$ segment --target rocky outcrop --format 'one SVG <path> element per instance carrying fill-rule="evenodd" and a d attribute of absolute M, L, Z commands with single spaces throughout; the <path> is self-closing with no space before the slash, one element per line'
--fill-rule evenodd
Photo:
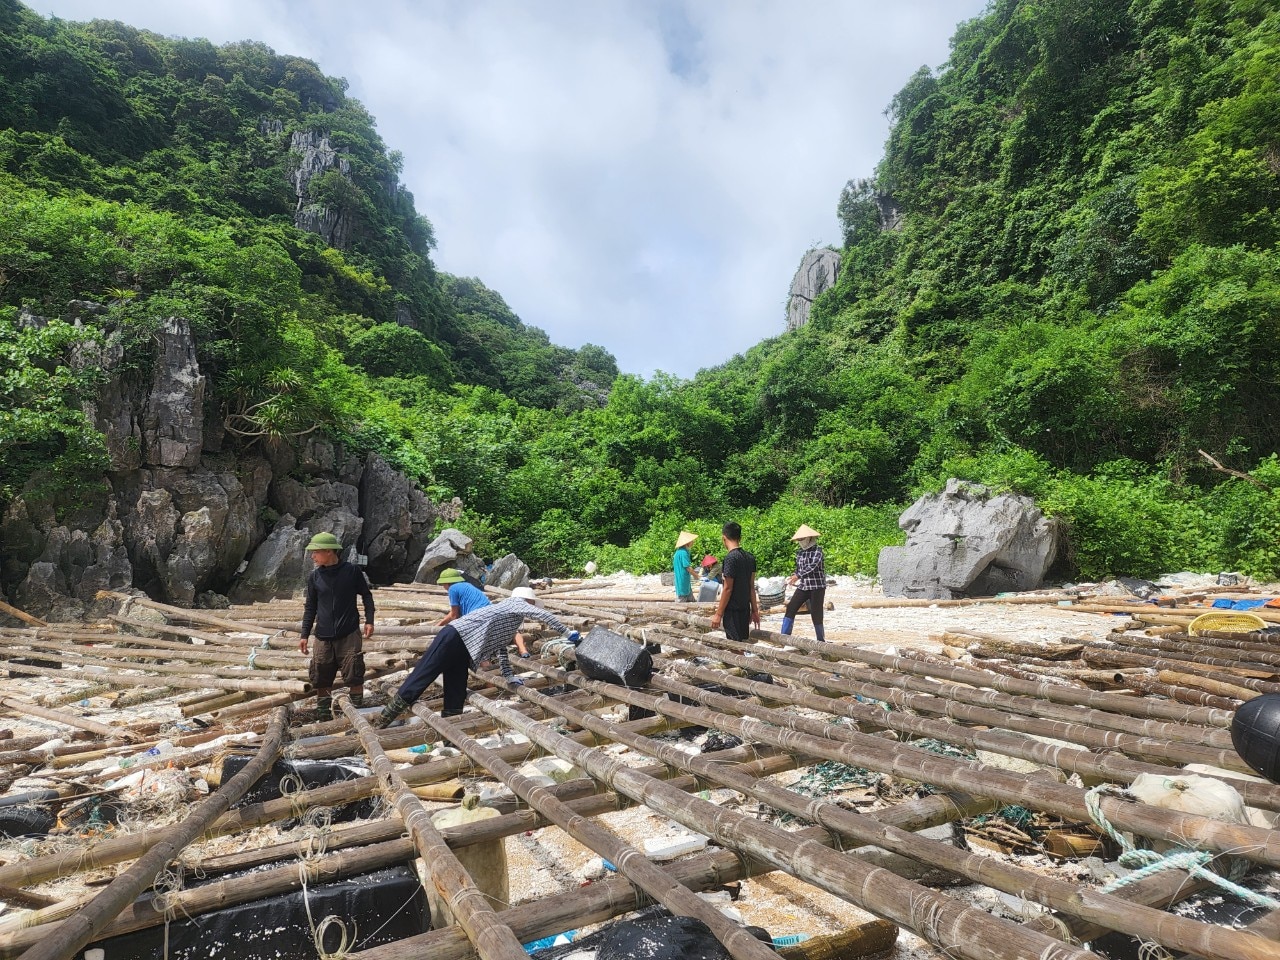
<path fill-rule="evenodd" d="M 840 254 L 836 251 L 828 249 L 810 250 L 805 256 L 792 280 L 788 300 L 786 329 L 790 331 L 798 329 L 807 323 L 813 302 L 823 292 L 835 284 L 841 263 Z"/>
<path fill-rule="evenodd" d="M 430 503 L 419 488 L 375 454 L 370 454 L 365 463 L 359 489 L 360 514 L 365 519 L 361 539 L 362 551 L 367 557 L 367 571 L 372 580 L 384 582 L 393 579 L 404 569 L 417 566 L 423 555 L 433 532 L 434 516 Z"/>
<path fill-rule="evenodd" d="M 508 590 L 528 585 L 530 570 L 526 564 L 513 554 L 508 554 L 493 563 L 486 580 L 486 585 Z"/>
<path fill-rule="evenodd" d="M 99 591 L 119 591 L 131 588 L 133 574 L 114 500 L 106 499 L 59 519 L 49 505 L 33 506 L 19 497 L 12 502 L 0 523 L 0 539 L 4 544 L 4 571 L 15 585 L 11 594 L 16 607 L 50 620 L 71 620 L 102 612 L 109 603 L 97 599 Z"/>
<path fill-rule="evenodd" d="M 355 553 L 367 553 L 375 583 L 411 577 L 433 532 L 437 512 L 420 489 L 378 457 L 354 458 L 329 439 L 313 434 L 295 448 L 283 440 L 265 440 L 250 454 L 236 450 L 234 437 L 224 447 L 220 415 L 205 402 L 206 380 L 189 323 L 177 317 L 162 323 L 149 364 L 125 363 L 125 345 L 114 334 L 75 347 L 67 363 L 93 366 L 106 374 L 97 395 L 84 411 L 105 437 L 111 463 L 99 489 L 74 501 L 49 502 L 37 477 L 8 505 L 0 523 L 0 588 L 20 608 L 47 619 L 70 619 L 101 612 L 97 591 L 141 589 L 154 598 L 183 605 L 263 599 L 296 594 L 310 565 L 304 547 L 314 532 L 333 532 Z M 25 312 L 19 321 L 36 327 L 49 321 Z M 461 504 L 445 504 L 441 513 L 456 516 Z M 75 308 L 82 314 L 94 312 L 87 301 Z"/>
<path fill-rule="evenodd" d="M 294 219 L 296 228 L 322 236 L 327 244 L 339 250 L 346 249 L 350 242 L 354 223 L 352 212 L 339 205 L 328 205 L 318 200 L 311 189 L 312 180 L 330 171 L 336 171 L 344 178 L 350 178 L 350 159 L 332 146 L 327 133 L 314 131 L 294 131 L 289 148 L 295 161 L 290 178 L 297 198 Z"/>
<path fill-rule="evenodd" d="M 205 377 L 200 372 L 195 343 L 189 324 L 185 319 L 170 317 L 163 322 L 155 338 L 157 346 L 151 386 L 143 413 L 142 444 L 144 462 L 159 467 L 194 467 L 199 464 L 203 443 Z"/>
<path fill-rule="evenodd" d="M 1038 589 L 1057 555 L 1060 541 L 1059 524 L 1045 517 L 1030 498 L 1011 494 L 994 495 L 988 487 L 951 479 L 942 494 L 924 496 L 904 512 L 898 524 L 908 534 L 906 546 L 883 548 L 877 564 L 884 592 L 889 596 L 940 599 L 993 595 L 1007 591 Z"/>
<path fill-rule="evenodd" d="M 442 569 L 453 567 L 478 579 L 486 575 L 485 563 L 472 552 L 473 539 L 455 528 L 446 528 L 427 546 L 418 564 L 414 578 L 414 582 L 435 584 Z"/>

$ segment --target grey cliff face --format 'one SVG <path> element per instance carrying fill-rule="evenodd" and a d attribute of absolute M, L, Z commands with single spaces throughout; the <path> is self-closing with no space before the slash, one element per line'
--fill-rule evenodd
<path fill-rule="evenodd" d="M 155 467 L 194 467 L 198 465 L 203 446 L 205 376 L 201 375 L 190 325 L 185 319 L 170 317 L 164 321 L 157 335 L 157 349 L 151 386 L 143 412 L 142 443 L 144 462 Z"/>
<path fill-rule="evenodd" d="M 805 256 L 791 283 L 788 300 L 786 329 L 791 332 L 807 324 L 813 302 L 820 294 L 834 285 L 837 279 L 841 261 L 840 254 L 832 249 L 810 250 Z"/>
<path fill-rule="evenodd" d="M 236 438 L 224 439 L 220 418 L 206 401 L 207 381 L 200 367 L 198 345 L 186 319 L 168 318 L 151 342 L 149 363 L 126 364 L 125 346 L 109 332 L 100 342 L 78 345 L 67 362 L 95 366 L 106 375 L 84 412 L 104 435 L 111 464 L 87 503 L 53 504 L 31 494 L 15 496 L 0 519 L 0 589 L 20 608 L 47 619 L 68 620 L 102 612 L 110 602 L 97 600 L 98 591 L 144 591 L 157 599 L 187 605 L 223 600 L 224 593 L 241 602 L 297 595 L 311 566 L 304 547 L 315 532 L 334 532 L 348 549 L 368 554 L 370 578 L 379 583 L 411 578 L 433 533 L 437 511 L 418 487 L 375 455 L 354 457 L 325 437 L 312 433 L 296 448 L 279 439 L 235 452 Z M 28 313 L 23 320 L 36 325 L 48 322 Z"/>
<path fill-rule="evenodd" d="M 294 131 L 289 148 L 295 157 L 296 165 L 291 177 L 297 199 L 294 218 L 296 228 L 321 236 L 328 245 L 340 250 L 349 246 L 354 222 L 349 212 L 339 208 L 332 208 L 317 201 L 309 187 L 314 178 L 334 169 L 345 178 L 350 177 L 350 160 L 333 147 L 326 133 L 315 131 Z"/>

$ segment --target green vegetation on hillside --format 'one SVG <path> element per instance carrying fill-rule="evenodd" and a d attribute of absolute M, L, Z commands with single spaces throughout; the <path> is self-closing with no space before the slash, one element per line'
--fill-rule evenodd
<path fill-rule="evenodd" d="M 958 26 L 945 69 L 918 71 L 888 106 L 893 126 L 880 167 L 837 198 L 844 240 L 840 281 L 816 302 L 810 324 L 689 379 L 624 377 L 602 348 L 557 348 L 480 281 L 439 275 L 431 263 L 433 232 L 397 179 L 400 158 L 381 143 L 370 116 L 314 64 L 255 45 L 165 39 L 115 23 L 48 22 L 10 0 L 0 0 L 0 501 L 54 466 L 71 483 L 102 470 L 101 450 L 78 405 L 94 386 L 92 373 L 59 363 L 74 340 L 112 334 L 141 342 L 160 318 L 181 313 L 193 322 L 216 401 L 245 436 L 295 434 L 318 424 L 356 450 L 377 450 L 438 496 L 461 496 L 483 552 L 514 549 L 540 570 L 665 567 L 676 529 L 691 526 L 712 550 L 721 520 L 739 518 L 766 572 L 786 569 L 790 533 L 802 520 L 822 529 L 833 571 L 870 571 L 905 502 L 954 475 L 1028 493 L 1069 524 L 1073 548 L 1065 573 L 1089 577 L 1182 568 L 1280 574 L 1280 10 L 1262 0 L 995 0 L 985 15 Z M 348 231 L 340 248 L 294 226 L 292 134 L 326 135 L 350 167 L 313 177 L 306 201 Z M 35 329 L 18 325 L 18 309 L 57 317 L 74 298 L 107 303 L 107 314 Z M 1200 448 L 1254 475 L 1262 487 L 1227 479 L 1204 466 Z"/>

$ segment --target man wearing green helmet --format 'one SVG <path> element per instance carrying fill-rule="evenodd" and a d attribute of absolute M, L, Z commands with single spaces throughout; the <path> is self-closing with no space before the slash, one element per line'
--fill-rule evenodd
<path fill-rule="evenodd" d="M 304 613 L 301 628 L 300 650 L 304 655 L 308 653 L 308 642 L 314 625 L 316 645 L 310 664 L 309 678 L 317 693 L 317 713 L 320 720 L 332 719 L 331 691 L 335 677 L 340 668 L 353 705 L 359 707 L 363 702 L 363 683 L 365 671 L 362 642 L 373 634 L 375 609 L 370 583 L 361 568 L 340 559 L 341 542 L 332 533 L 318 533 L 306 545 L 315 566 L 307 578 Z M 358 595 L 363 600 L 364 624 L 362 630 L 356 601 Z"/>

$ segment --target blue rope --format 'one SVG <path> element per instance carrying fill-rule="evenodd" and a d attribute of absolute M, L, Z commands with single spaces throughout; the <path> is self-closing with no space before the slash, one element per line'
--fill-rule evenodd
<path fill-rule="evenodd" d="M 1109 893 L 1166 870 L 1181 870 L 1206 881 L 1255 906 L 1270 910 L 1280 909 L 1280 901 L 1246 888 L 1235 881 L 1242 878 L 1248 869 L 1248 862 L 1242 858 L 1230 858 L 1230 878 L 1206 868 L 1215 857 L 1211 852 L 1175 848 L 1164 854 L 1137 847 L 1125 836 L 1116 830 L 1101 810 L 1101 799 L 1104 794 L 1116 791 L 1112 785 L 1104 784 L 1087 791 L 1085 798 L 1086 807 L 1094 823 L 1118 844 L 1123 851 L 1118 861 L 1120 865 L 1133 871 L 1125 876 L 1112 881 L 1103 887 L 1101 892 Z"/>

